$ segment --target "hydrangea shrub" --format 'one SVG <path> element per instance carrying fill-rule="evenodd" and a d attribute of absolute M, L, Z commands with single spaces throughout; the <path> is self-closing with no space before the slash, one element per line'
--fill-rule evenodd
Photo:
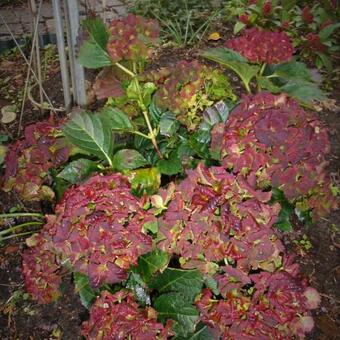
<path fill-rule="evenodd" d="M 53 283 L 58 282 L 59 263 L 70 263 L 73 271 L 87 274 L 93 287 L 106 286 L 110 291 L 102 290 L 90 310 L 90 318 L 82 324 L 82 334 L 88 339 L 126 339 L 167 339 L 173 336 L 189 336 L 203 332 L 212 339 L 253 337 L 283 339 L 295 336 L 302 337 L 313 328 L 313 320 L 310 315 L 310 310 L 316 308 L 321 300 L 318 293 L 299 277 L 299 268 L 292 258 L 286 256 L 284 247 L 271 227 L 275 223 L 280 208 L 279 204 L 267 205 L 272 193 L 255 190 L 245 177 L 227 172 L 223 167 L 206 167 L 201 163 L 195 170 L 189 170 L 186 179 L 177 185 L 171 184 L 156 195 L 139 199 L 131 195 L 127 178 L 120 174 L 96 175 L 84 183 L 67 190 L 62 201 L 56 206 L 56 216 L 48 216 L 48 222 L 43 231 L 31 244 L 43 244 L 39 251 L 45 250 L 41 258 L 47 258 L 43 265 L 36 261 L 33 267 L 27 265 L 31 263 L 32 249 L 28 250 L 24 260 L 25 281 L 30 293 L 42 302 L 48 302 Z M 144 232 L 152 223 L 158 226 L 153 232 L 153 239 Z M 44 291 L 37 287 L 38 282 L 49 288 Z M 149 298 L 140 302 L 141 294 Z M 180 268 L 172 268 L 176 262 Z"/>
<path fill-rule="evenodd" d="M 38 201 L 43 199 L 52 200 L 54 197 L 54 193 L 48 185 L 49 175 L 49 169 L 58 167 L 66 162 L 69 156 L 69 149 L 63 137 L 59 137 L 60 133 L 59 126 L 51 121 L 45 121 L 27 126 L 25 130 L 24 138 L 17 141 L 9 146 L 9 150 L 5 158 L 6 167 L 4 176 L 2 180 L 3 184 L 3 190 L 7 192 L 14 190 L 25 200 Z"/>
<path fill-rule="evenodd" d="M 326 172 L 326 157 L 330 150 L 327 130 L 314 113 L 302 109 L 295 100 L 289 98 L 284 95 L 274 95 L 264 92 L 255 95 L 244 97 L 240 105 L 233 111 L 225 125 L 216 126 L 213 131 L 211 148 L 213 152 L 219 153 L 224 167 L 247 178 L 254 188 L 265 189 L 271 186 L 281 189 L 289 200 L 296 203 L 303 210 L 312 209 L 314 218 L 327 215 L 332 208 L 336 208 L 336 200 L 332 192 L 332 184 Z"/>

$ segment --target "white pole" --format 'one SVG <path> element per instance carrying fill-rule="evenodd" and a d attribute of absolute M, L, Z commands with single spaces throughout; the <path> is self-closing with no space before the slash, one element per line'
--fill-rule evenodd
<path fill-rule="evenodd" d="M 60 0 L 52 0 L 53 8 L 53 13 L 57 40 L 57 44 L 60 64 L 61 73 L 63 90 L 64 98 L 65 109 L 67 112 L 70 110 L 71 104 L 70 83 L 69 80 L 69 74 L 66 55 L 65 52 L 65 47 L 64 36 L 63 23 L 60 4 Z"/>
<path fill-rule="evenodd" d="M 78 0 L 68 0 L 64 2 L 66 2 L 67 10 L 68 17 L 65 19 L 69 21 L 70 33 L 70 40 L 71 44 L 68 48 L 73 52 L 69 55 L 73 58 L 74 69 L 75 87 L 74 92 L 76 92 L 77 104 L 81 106 L 85 106 L 87 104 L 85 86 L 85 77 L 84 70 L 83 66 L 79 64 L 76 55 L 76 48 L 78 33 L 79 33 L 80 23 L 78 3 Z"/>

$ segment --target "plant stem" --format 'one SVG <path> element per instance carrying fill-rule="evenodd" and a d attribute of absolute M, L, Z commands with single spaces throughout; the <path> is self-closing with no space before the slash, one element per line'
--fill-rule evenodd
<path fill-rule="evenodd" d="M 136 74 L 137 69 L 137 65 L 136 62 L 133 62 L 133 68 L 134 72 L 133 72 L 118 62 L 114 64 L 118 67 L 133 78 L 133 82 L 135 80 L 138 93 L 138 103 L 142 111 L 147 127 L 149 131 L 149 135 L 148 137 L 151 141 L 160 159 L 164 158 L 163 157 L 158 147 L 157 141 L 156 140 L 156 136 L 153 129 L 148 115 L 148 111 L 144 103 L 141 90 L 139 81 Z"/>
<path fill-rule="evenodd" d="M 31 234 L 37 232 L 35 231 L 29 231 L 27 232 L 21 233 L 12 235 L 2 238 L 0 238 L 0 241 L 2 241 L 10 239 L 17 237 L 18 237 Z"/>
<path fill-rule="evenodd" d="M 147 135 L 137 130 L 133 130 L 135 131 L 132 131 L 132 133 L 143 137 L 147 139 L 149 139 L 151 138 Z"/>
<path fill-rule="evenodd" d="M 136 77 L 135 73 L 134 73 L 130 70 L 118 62 L 114 64 L 122 70 L 129 75 L 134 78 Z"/>
<path fill-rule="evenodd" d="M 43 218 L 44 216 L 43 214 L 37 213 L 3 213 L 5 214 L 0 214 L 0 219 L 6 218 L 17 217 L 36 217 Z"/>
<path fill-rule="evenodd" d="M 243 82 L 245 87 L 248 93 L 248 94 L 252 94 L 251 91 L 249 84 L 250 83 L 248 83 L 244 81 Z"/>
<path fill-rule="evenodd" d="M 265 63 L 263 63 L 261 67 L 259 75 L 262 76 L 267 64 Z"/>
<path fill-rule="evenodd" d="M 42 222 L 29 222 L 25 223 L 13 226 L 13 227 L 5 229 L 5 230 L 0 231 L 0 238 L 2 234 L 3 235 L 10 233 L 16 230 L 27 226 L 37 225 L 41 225 L 44 223 Z"/>

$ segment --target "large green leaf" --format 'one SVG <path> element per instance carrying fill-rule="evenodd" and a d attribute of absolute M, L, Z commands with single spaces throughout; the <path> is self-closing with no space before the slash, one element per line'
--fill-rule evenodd
<path fill-rule="evenodd" d="M 157 272 L 162 271 L 166 268 L 169 262 L 170 258 L 169 254 L 158 249 L 151 252 L 141 256 L 138 259 L 138 267 L 133 267 L 132 271 L 138 273 L 147 284 Z"/>
<path fill-rule="evenodd" d="M 129 170 L 133 170 L 148 165 L 148 163 L 144 157 L 136 150 L 132 149 L 122 149 L 117 152 L 114 156 L 112 162 L 113 168 L 119 171 Z"/>
<path fill-rule="evenodd" d="M 91 288 L 88 277 L 86 275 L 76 272 L 72 275 L 74 276 L 74 281 L 76 289 L 76 290 L 80 296 L 81 303 L 87 308 L 89 308 L 96 297 L 96 295 L 93 289 Z"/>
<path fill-rule="evenodd" d="M 89 34 L 89 39 L 82 44 L 79 51 L 78 60 L 80 64 L 88 68 L 100 68 L 106 66 L 110 66 L 112 63 L 111 59 L 106 50 L 106 46 L 109 38 L 109 35 L 103 22 L 98 16 L 97 18 L 93 19 L 88 19 L 83 22 L 83 24 Z"/>
<path fill-rule="evenodd" d="M 111 107 L 106 107 L 100 111 L 100 115 L 104 118 L 107 123 L 110 124 L 111 129 L 123 132 L 133 131 L 133 127 L 132 123 L 130 119 L 124 112 L 117 108 Z"/>
<path fill-rule="evenodd" d="M 324 42 L 328 39 L 333 32 L 340 27 L 340 22 L 336 23 L 329 25 L 324 28 L 319 32 L 319 36 L 321 41 Z"/>
<path fill-rule="evenodd" d="M 274 71 L 275 75 L 286 80 L 301 80 L 310 81 L 312 80 L 310 71 L 307 67 L 305 63 L 301 62 L 292 61 L 287 63 L 272 66 Z"/>
<path fill-rule="evenodd" d="M 98 169 L 98 165 L 93 161 L 88 159 L 83 158 L 73 161 L 66 165 L 64 169 L 56 176 L 72 184 L 75 184 L 81 182 Z"/>
<path fill-rule="evenodd" d="M 85 151 L 102 159 L 106 159 L 112 168 L 112 162 L 111 158 L 113 143 L 113 137 L 111 127 L 98 115 L 85 112 L 74 114 L 68 122 L 62 128 L 64 134 L 69 141 L 76 146 Z"/>
<path fill-rule="evenodd" d="M 182 293 L 183 297 L 189 302 L 193 302 L 195 297 L 201 292 L 203 285 L 204 280 L 202 274 L 197 270 L 186 270 L 170 268 L 167 268 L 164 272 L 157 276 L 149 285 L 150 288 L 156 289 L 161 293 L 174 292 L 178 292 Z"/>
<path fill-rule="evenodd" d="M 190 303 L 183 298 L 182 294 L 178 293 L 169 293 L 161 295 L 157 298 L 154 304 L 154 307 L 158 313 L 158 318 L 161 322 L 165 323 L 167 319 L 171 319 L 177 322 L 173 325 L 173 329 L 178 336 L 182 336 L 186 337 L 189 333 L 194 333 L 196 324 L 199 318 L 199 313 L 197 309 Z"/>
<path fill-rule="evenodd" d="M 324 92 L 314 83 L 301 80 L 291 80 L 281 87 L 282 92 L 285 92 L 291 96 L 303 102 L 320 101 L 325 100 L 326 96 Z"/>
<path fill-rule="evenodd" d="M 247 59 L 240 54 L 239 53 L 227 48 L 221 47 L 223 48 L 211 48 L 202 52 L 201 55 L 202 57 L 218 62 L 222 64 L 224 62 L 235 62 L 248 63 Z"/>
<path fill-rule="evenodd" d="M 237 53 L 229 49 L 225 48 L 215 48 L 204 51 L 201 55 L 205 58 L 217 62 L 233 71 L 240 77 L 249 93 L 249 84 L 252 78 L 260 71 L 260 67 L 255 65 L 249 65 L 244 58 Z"/>

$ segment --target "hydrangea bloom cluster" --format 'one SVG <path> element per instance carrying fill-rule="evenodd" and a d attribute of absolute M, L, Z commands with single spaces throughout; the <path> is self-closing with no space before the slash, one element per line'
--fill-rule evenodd
<path fill-rule="evenodd" d="M 69 156 L 69 149 L 66 145 L 65 138 L 57 137 L 59 132 L 58 125 L 46 121 L 27 126 L 25 130 L 25 138 L 17 141 L 10 146 L 5 158 L 6 169 L 3 179 L 3 191 L 9 191 L 14 190 L 25 200 L 37 201 L 43 199 L 48 199 L 50 200 L 54 198 L 54 192 L 45 183 L 48 179 L 48 171 L 52 168 L 57 167 L 66 162 Z"/>
<path fill-rule="evenodd" d="M 292 58 L 294 50 L 293 46 L 288 36 L 285 32 L 274 32 L 261 30 L 257 28 L 252 28 L 243 31 L 242 36 L 228 40 L 225 46 L 236 51 L 246 58 L 251 62 L 258 63 L 276 64 L 286 62 Z"/>
<path fill-rule="evenodd" d="M 143 224 L 155 220 L 154 216 L 143 210 L 143 203 L 130 193 L 130 185 L 126 178 L 118 173 L 105 176 L 97 175 L 77 187 L 73 187 L 66 191 L 61 202 L 55 207 L 55 215 L 50 216 L 46 229 L 54 247 L 60 254 L 63 261 L 68 260 L 76 271 L 88 275 L 91 283 L 95 288 L 105 283 L 117 283 L 127 278 L 127 271 L 131 265 L 136 264 L 139 256 L 150 251 L 152 244 L 151 237 L 143 233 Z"/>
<path fill-rule="evenodd" d="M 312 330 L 314 323 L 309 310 L 317 308 L 320 301 L 320 297 L 316 290 L 310 287 L 298 277 L 298 272 L 295 263 L 290 268 L 273 273 L 263 272 L 242 277 L 234 274 L 226 274 L 225 280 L 229 279 L 234 289 L 226 292 L 222 291 L 223 300 L 215 299 L 212 292 L 208 289 L 204 289 L 202 293 L 196 300 L 196 304 L 200 311 L 202 321 L 208 325 L 216 338 L 231 339 L 279 339 L 304 338 L 304 335 Z M 247 282 L 249 289 L 237 288 L 237 282 L 241 282 L 238 286 L 244 286 Z"/>
<path fill-rule="evenodd" d="M 47 242 L 43 235 L 44 234 L 35 234 L 26 242 L 31 246 L 25 250 L 22 255 L 23 260 L 22 264 L 23 268 L 22 271 L 26 289 L 33 299 L 42 304 L 50 303 L 58 299 L 62 295 L 59 289 L 61 282 L 60 266 L 57 261 L 56 255 L 52 252 L 47 250 L 46 247 Z"/>
<path fill-rule="evenodd" d="M 158 74 L 153 72 L 149 74 L 153 81 L 157 81 L 158 89 L 155 94 L 156 103 L 159 107 L 167 109 L 178 115 L 178 119 L 190 129 L 194 129 L 200 121 L 200 117 L 196 113 L 201 112 L 207 107 L 212 105 L 214 101 L 225 99 L 235 100 L 236 98 L 231 89 L 228 79 L 223 73 L 218 70 L 212 70 L 211 68 L 201 64 L 196 60 L 189 62 L 183 60 L 178 62 L 177 64 L 169 68 L 160 70 Z"/>
<path fill-rule="evenodd" d="M 212 142 L 211 147 L 213 151 L 220 151 L 223 166 L 237 174 L 243 174 L 254 187 L 260 188 L 277 187 L 283 190 L 286 196 L 290 201 L 299 200 L 299 205 L 303 210 L 314 209 L 314 217 L 326 215 L 332 207 L 336 207 L 336 201 L 331 191 L 331 183 L 325 172 L 326 162 L 325 157 L 330 149 L 327 130 L 313 113 L 304 111 L 295 100 L 289 99 L 284 95 L 273 95 L 269 93 L 263 92 L 254 96 L 245 97 L 239 106 L 233 111 L 225 125 L 216 126 L 212 134 Z"/>
<path fill-rule="evenodd" d="M 162 324 L 157 322 L 157 313 L 152 307 L 140 308 L 136 302 L 132 293 L 125 291 L 120 291 L 114 294 L 111 294 L 104 290 L 91 307 L 90 312 L 90 319 L 82 324 L 82 335 L 91 340 L 128 339 L 142 340 L 151 339 L 166 339 L 166 329 Z"/>
<path fill-rule="evenodd" d="M 157 244 L 161 250 L 180 256 L 180 263 L 183 269 L 197 268 L 206 274 L 214 274 L 218 269 L 218 262 L 228 259 L 239 270 L 246 272 L 252 269 L 263 269 L 273 271 L 281 262 L 281 253 L 283 246 L 271 230 L 271 226 L 275 223 L 280 207 L 277 203 L 271 206 L 264 203 L 270 201 L 271 193 L 253 190 L 244 178 L 234 176 L 221 167 L 206 168 L 201 163 L 196 169 L 188 171 L 188 176 L 177 188 L 165 214 L 159 219 L 160 233 L 164 239 Z"/>
<path fill-rule="evenodd" d="M 146 59 L 152 55 L 152 47 L 157 41 L 159 34 L 159 26 L 157 21 L 143 18 L 129 13 L 125 18 L 113 20 L 109 28 L 110 36 L 107 46 L 107 50 L 114 63 L 123 60 L 140 60 Z"/>

